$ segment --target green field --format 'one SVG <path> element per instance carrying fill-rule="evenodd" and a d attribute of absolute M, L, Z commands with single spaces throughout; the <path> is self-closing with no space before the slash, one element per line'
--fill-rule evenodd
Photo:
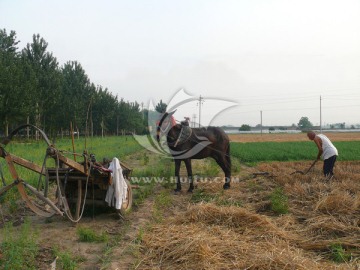
<path fill-rule="evenodd" d="M 259 142 L 243 143 L 231 142 L 231 156 L 240 160 L 240 162 L 251 163 L 274 161 L 286 161 L 315 160 L 317 153 L 317 148 L 315 144 L 310 142 Z M 108 158 L 117 157 L 121 160 L 125 159 L 130 155 L 139 152 L 143 149 L 132 136 L 114 137 L 100 137 L 88 138 L 85 142 L 85 138 L 75 139 L 75 152 L 82 154 L 86 146 L 88 153 L 94 153 L 98 161 L 102 161 L 103 158 Z M 43 163 L 47 146 L 44 141 L 34 142 L 23 142 L 15 141 L 7 145 L 4 149 L 10 153 L 34 162 L 40 165 Z M 338 160 L 343 161 L 360 160 L 359 149 L 360 151 L 360 141 L 351 141 L 346 142 L 333 142 L 339 151 L 339 155 Z M 64 154 L 70 158 L 73 158 L 72 151 L 72 145 L 70 137 L 58 140 L 55 144 L 56 148 L 60 150 L 65 150 Z M 37 179 L 38 175 L 22 168 L 18 168 L 20 176 L 31 182 Z M 10 178 L 6 171 L 5 159 L 0 159 L 0 164 L 4 171 L 5 177 Z M 149 170 L 141 167 L 133 169 L 135 174 L 144 175 L 144 170 Z M 151 158 L 152 170 L 151 176 L 156 176 L 155 164 L 157 162 Z M 142 163 L 146 166 L 149 161 L 150 156 L 144 154 Z M 48 166 L 54 166 L 52 159 L 48 159 Z M 82 156 L 76 158 L 78 162 L 82 162 Z"/>
<path fill-rule="evenodd" d="M 231 156 L 240 159 L 241 162 L 251 163 L 271 161 L 289 161 L 312 160 L 316 158 L 318 150 L 314 142 L 263 142 L 241 143 L 232 142 L 231 145 Z M 334 142 L 334 144 L 337 148 L 339 152 L 338 160 L 345 161 L 360 160 L 359 149 L 360 151 L 360 141 L 355 141 L 353 142 Z"/>
<path fill-rule="evenodd" d="M 82 137 L 74 139 L 75 149 L 75 153 L 82 154 L 85 148 L 89 153 L 94 153 L 99 160 L 105 157 L 121 157 L 132 153 L 141 150 L 141 147 L 132 136 L 123 136 L 117 137 L 95 137 L 86 139 Z M 24 142 L 17 141 L 11 142 L 5 147 L 5 150 L 12 154 L 32 160 L 35 162 L 42 162 L 47 146 L 43 140 L 38 141 Z M 64 138 L 58 140 L 54 143 L 55 147 L 60 150 L 64 150 L 69 152 L 73 152 L 72 142 L 70 138 Z"/>

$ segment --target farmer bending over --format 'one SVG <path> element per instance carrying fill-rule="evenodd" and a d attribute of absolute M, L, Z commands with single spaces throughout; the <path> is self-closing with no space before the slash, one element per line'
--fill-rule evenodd
<path fill-rule="evenodd" d="M 316 143 L 318 150 L 317 161 L 321 158 L 320 157 L 324 160 L 323 171 L 324 175 L 326 178 L 328 180 L 332 178 L 334 173 L 333 174 L 333 170 L 338 154 L 338 152 L 336 148 L 328 138 L 328 137 L 322 134 L 317 134 L 313 131 L 309 131 L 307 134 L 308 138 Z"/>

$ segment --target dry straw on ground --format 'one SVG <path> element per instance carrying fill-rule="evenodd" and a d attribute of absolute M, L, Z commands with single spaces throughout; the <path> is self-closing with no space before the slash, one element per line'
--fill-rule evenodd
<path fill-rule="evenodd" d="M 359 204 L 360 184 L 360 165 L 355 162 L 338 162 L 336 168 L 337 178 L 327 183 L 321 176 L 321 166 L 306 175 L 289 175 L 294 168 L 307 165 L 298 163 L 264 163 L 255 168 L 248 168 L 248 176 L 255 170 L 269 172 L 277 176 L 272 178 L 262 176 L 254 178 L 246 177 L 239 183 L 234 183 L 229 191 L 223 192 L 220 183 L 199 183 L 198 187 L 205 194 L 210 194 L 212 199 L 190 205 L 186 211 L 181 211 L 161 224 L 156 224 L 144 234 L 142 246 L 144 258 L 139 265 L 139 269 L 360 269 L 360 208 Z M 288 198 L 289 213 L 282 215 L 275 213 L 269 208 L 271 191 L 280 187 Z M 346 262 L 338 263 L 333 261 L 332 249 L 333 245 L 340 245 L 342 251 L 346 256 Z M 242 206 L 223 205 L 224 202 L 238 202 Z"/>

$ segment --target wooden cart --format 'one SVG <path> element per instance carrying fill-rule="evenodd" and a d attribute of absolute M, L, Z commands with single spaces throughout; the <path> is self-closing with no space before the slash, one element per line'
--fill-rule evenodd
<path fill-rule="evenodd" d="M 2 140 L 0 147 L 0 157 L 5 159 L 12 178 L 12 182 L 8 184 L 1 172 L 2 185 L 0 185 L 0 196 L 11 188 L 16 186 L 22 198 L 30 209 L 37 214 L 44 217 L 50 217 L 56 214 L 66 217 L 73 222 L 78 222 L 81 218 L 86 204 L 90 202 L 93 204 L 107 205 L 105 198 L 108 189 L 110 185 L 115 185 L 112 182 L 111 172 L 108 168 L 110 161 L 97 162 L 92 154 L 88 154 L 86 150 L 81 155 L 82 161 L 78 162 L 70 158 L 65 156 L 65 152 L 58 149 L 51 143 L 45 133 L 37 127 L 32 125 L 22 125 L 11 132 L 9 136 Z M 13 155 L 5 150 L 5 147 L 20 130 L 28 129 L 32 128 L 42 136 L 48 146 L 46 152 L 43 165 L 41 166 L 23 158 Z M 119 213 L 123 213 L 130 210 L 132 203 L 132 186 L 128 180 L 132 170 L 122 162 L 120 162 L 122 173 L 126 183 L 126 198 L 122 203 Z M 35 188 L 19 175 L 16 169 L 15 164 L 22 166 L 39 174 L 39 179 Z M 54 159 L 55 166 L 47 168 L 46 164 L 48 158 Z"/>

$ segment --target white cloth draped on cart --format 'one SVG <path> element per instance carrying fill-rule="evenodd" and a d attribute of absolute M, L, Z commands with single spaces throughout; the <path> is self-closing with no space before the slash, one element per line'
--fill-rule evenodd
<path fill-rule="evenodd" d="M 128 188 L 125 180 L 123 176 L 122 169 L 119 161 L 117 158 L 113 158 L 112 162 L 110 164 L 108 169 L 112 171 L 111 176 L 112 174 L 112 181 L 111 185 L 109 185 L 106 195 L 105 201 L 107 202 L 109 206 L 113 206 L 117 209 L 121 209 L 122 203 L 122 202 L 127 200 L 127 188 Z"/>

